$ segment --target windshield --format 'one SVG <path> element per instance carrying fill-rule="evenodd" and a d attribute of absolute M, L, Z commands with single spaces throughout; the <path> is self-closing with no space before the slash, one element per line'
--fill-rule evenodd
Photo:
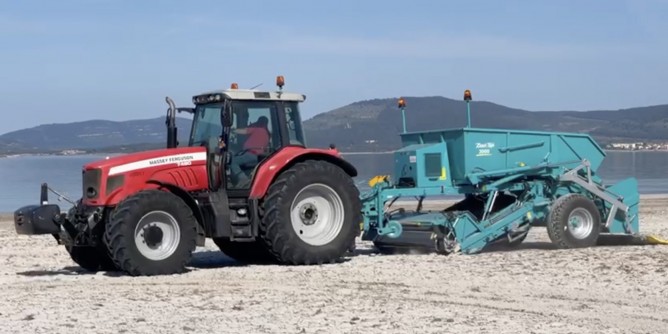
<path fill-rule="evenodd" d="M 221 122 L 221 111 L 223 104 L 218 102 L 217 104 L 197 105 L 193 117 L 193 121 L 190 139 L 189 146 L 197 146 L 208 142 L 211 137 L 217 138 L 222 135 L 223 128 Z"/>
<path fill-rule="evenodd" d="M 284 102 L 268 101 L 233 101 L 231 109 L 233 114 L 231 127 L 234 133 L 234 129 L 241 129 L 251 126 L 261 118 L 267 119 L 266 127 L 270 136 L 270 149 L 277 149 L 283 145 L 282 140 L 287 132 L 287 139 L 291 145 L 306 146 L 297 102 L 288 101 Z M 197 105 L 194 113 L 189 146 L 207 145 L 211 139 L 216 139 L 224 134 L 221 122 L 223 103 L 213 103 L 209 104 Z M 235 135 L 236 139 L 228 144 L 232 150 L 240 150 L 246 138 L 244 135 Z M 285 116 L 284 122 L 278 114 L 282 112 Z"/>
<path fill-rule="evenodd" d="M 289 141 L 291 145 L 297 145 L 306 146 L 306 145 L 301 124 L 301 120 L 297 102 L 286 102 L 285 105 L 285 111 L 288 130 Z"/>

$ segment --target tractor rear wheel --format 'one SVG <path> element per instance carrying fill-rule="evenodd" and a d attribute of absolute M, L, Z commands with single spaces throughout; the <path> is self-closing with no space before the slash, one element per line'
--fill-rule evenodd
<path fill-rule="evenodd" d="M 262 263 L 263 264 L 275 262 L 274 258 L 261 241 L 247 242 L 238 242 L 230 241 L 229 238 L 213 238 L 214 242 L 225 255 L 239 262 L 254 264 Z"/>
<path fill-rule="evenodd" d="M 330 263 L 337 261 L 350 250 L 360 232 L 360 223 L 362 219 L 359 192 L 351 177 L 336 165 L 324 161 L 308 160 L 296 164 L 280 174 L 270 187 L 262 204 L 265 213 L 260 224 L 260 235 L 269 250 L 280 263 L 299 265 Z"/>
<path fill-rule="evenodd" d="M 601 219 L 600 214 L 594 202 L 582 195 L 578 194 L 568 194 L 557 199 L 553 204 L 546 222 L 548 235 L 551 241 L 560 248 L 580 248 L 595 246 L 600 233 L 601 223 Z"/>
<path fill-rule="evenodd" d="M 133 276 L 174 274 L 184 272 L 186 264 L 190 261 L 192 254 L 196 247 L 197 230 L 197 221 L 187 204 L 179 197 L 169 192 L 157 190 L 151 190 L 140 192 L 127 198 L 116 207 L 112 214 L 105 232 L 105 240 L 112 258 L 117 266 L 124 271 Z"/>

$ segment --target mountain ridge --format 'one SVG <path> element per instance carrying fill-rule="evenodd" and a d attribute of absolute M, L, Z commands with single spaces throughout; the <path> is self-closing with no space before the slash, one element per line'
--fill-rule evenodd
<path fill-rule="evenodd" d="M 608 110 L 574 111 L 532 111 L 509 107 L 488 101 L 472 101 L 471 106 L 471 126 L 481 128 L 500 128 L 512 130 L 531 130 L 588 133 L 602 145 L 618 142 L 668 142 L 668 104 Z M 0 135 L 0 154 L 49 153 L 67 150 L 102 151 L 106 148 L 110 150 L 130 151 L 150 147 L 158 147 L 166 142 L 165 116 L 121 121 L 97 119 L 65 123 L 51 123 L 14 131 Z M 307 142 L 312 147 L 326 147 L 333 142 L 341 151 L 384 151 L 399 148 L 400 144 L 399 135 L 402 131 L 401 113 L 397 106 L 397 98 L 374 98 L 354 102 L 314 116 L 303 121 Z M 405 113 L 407 130 L 412 131 L 462 127 L 466 125 L 466 105 L 464 101 L 439 96 L 403 97 L 407 104 Z M 186 143 L 190 125 L 190 119 L 178 117 L 179 142 Z"/>
<path fill-rule="evenodd" d="M 499 128 L 513 130 L 555 131 L 564 132 L 577 132 L 590 134 L 598 142 L 603 145 L 619 142 L 668 142 L 668 105 L 660 105 L 612 110 L 577 111 L 541 111 L 537 112 L 508 107 L 488 101 L 472 101 L 471 106 L 471 126 L 481 128 Z M 347 151 L 358 151 L 391 150 L 400 147 L 399 134 L 402 130 L 401 113 L 396 104 L 396 99 L 374 99 L 362 104 L 353 103 L 319 115 L 310 120 L 309 126 L 305 126 L 309 142 L 321 147 L 334 139 L 338 139 L 338 148 Z M 405 97 L 407 131 L 435 130 L 445 128 L 456 128 L 466 126 L 466 102 L 439 97 Z M 336 133 L 338 138 L 331 138 L 330 133 Z M 350 118 L 341 117 L 348 115 L 357 115 Z M 374 107 L 373 113 L 369 112 L 369 107 Z"/>

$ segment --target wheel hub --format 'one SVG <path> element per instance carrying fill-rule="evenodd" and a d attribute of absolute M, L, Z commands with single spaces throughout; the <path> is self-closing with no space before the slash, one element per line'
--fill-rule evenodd
<path fill-rule="evenodd" d="M 315 246 L 325 245 L 335 239 L 343 228 L 345 217 L 343 201 L 334 189 L 327 185 L 318 183 L 307 185 L 297 194 L 292 203 L 290 212 L 292 226 L 297 236 L 306 243 Z"/>
<path fill-rule="evenodd" d="M 139 252 L 148 259 L 155 261 L 163 260 L 171 256 L 177 249 L 181 236 L 179 225 L 174 216 L 167 212 L 163 211 L 151 211 L 142 217 L 137 224 L 135 230 L 135 244 Z"/>
<path fill-rule="evenodd" d="M 143 229 L 144 233 L 144 239 L 147 245 L 147 246 L 152 247 L 157 245 L 161 242 L 163 237 L 163 233 L 162 229 L 161 229 L 154 224 L 148 226 Z"/>
<path fill-rule="evenodd" d="M 300 212 L 300 217 L 302 221 L 303 224 L 308 226 L 312 225 L 317 221 L 318 217 L 318 212 L 317 208 L 314 204 L 310 203 L 306 203 L 301 207 Z"/>
<path fill-rule="evenodd" d="M 587 238 L 591 233 L 594 227 L 594 223 L 592 215 L 586 210 L 582 208 L 577 208 L 569 215 L 568 224 L 568 228 L 571 232 L 571 233 L 575 238 L 582 239 Z"/>

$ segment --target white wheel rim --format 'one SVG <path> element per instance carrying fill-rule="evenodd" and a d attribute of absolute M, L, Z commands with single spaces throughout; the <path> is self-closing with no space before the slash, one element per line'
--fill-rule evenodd
<path fill-rule="evenodd" d="M 588 237 L 591 233 L 593 229 L 594 225 L 594 221 L 592 216 L 588 210 L 581 208 L 577 208 L 572 211 L 568 218 L 567 227 L 570 231 L 573 236 L 578 239 L 584 239 Z"/>
<path fill-rule="evenodd" d="M 178 246 L 180 238 L 180 231 L 179 226 L 175 218 L 169 213 L 162 211 L 152 211 L 143 216 L 139 221 L 135 229 L 135 244 L 140 253 L 145 257 L 151 260 L 157 261 L 165 259 L 172 255 Z"/>
<path fill-rule="evenodd" d="M 343 226 L 344 222 L 344 208 L 343 203 L 339 195 L 329 186 L 322 184 L 311 184 L 302 189 L 297 195 L 293 201 L 291 207 L 291 221 L 295 232 L 300 239 L 309 244 L 315 246 L 319 246 L 327 244 L 337 237 Z"/>

